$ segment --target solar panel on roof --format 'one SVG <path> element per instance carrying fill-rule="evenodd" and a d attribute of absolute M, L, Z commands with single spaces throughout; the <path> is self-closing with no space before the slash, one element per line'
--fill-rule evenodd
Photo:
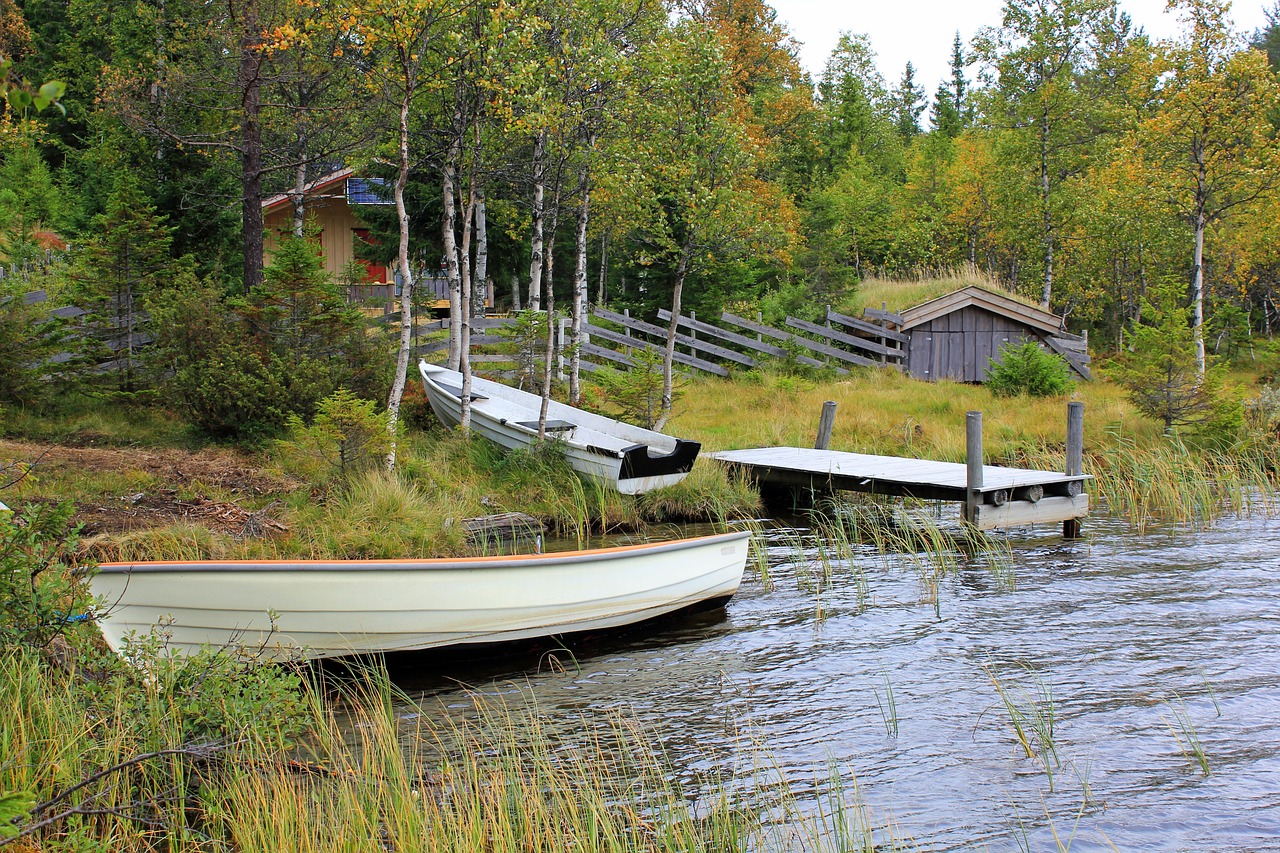
<path fill-rule="evenodd" d="M 348 204 L 388 205 L 393 203 L 389 196 L 385 179 L 377 178 L 347 178 L 346 190 Z"/>

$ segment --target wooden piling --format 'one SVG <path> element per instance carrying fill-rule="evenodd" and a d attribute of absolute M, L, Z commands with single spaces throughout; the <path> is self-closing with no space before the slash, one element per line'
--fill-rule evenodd
<path fill-rule="evenodd" d="M 978 519 L 978 507 L 982 500 L 983 466 L 982 412 L 969 410 L 966 414 L 966 490 L 964 510 L 964 521 L 968 524 L 976 526 Z"/>
<path fill-rule="evenodd" d="M 815 449 L 822 450 L 828 450 L 833 429 L 836 410 L 837 405 L 835 401 L 825 401 L 822 408 L 815 445 Z"/>
<path fill-rule="evenodd" d="M 1065 475 L 1078 476 L 1083 474 L 1083 424 L 1084 404 L 1080 402 L 1068 402 Z M 1063 521 L 1063 536 L 1067 539 L 1076 539 L 1081 537 L 1081 521 L 1077 518 Z"/>

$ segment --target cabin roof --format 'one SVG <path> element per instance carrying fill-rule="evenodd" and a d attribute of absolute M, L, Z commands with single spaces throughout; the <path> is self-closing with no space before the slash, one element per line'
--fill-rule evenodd
<path fill-rule="evenodd" d="M 303 190 L 304 196 L 310 196 L 328 189 L 344 181 L 353 175 L 355 169 L 349 168 L 344 168 L 328 174 L 306 184 Z M 282 207 L 291 203 L 292 193 L 279 193 L 263 200 L 262 205 L 263 215 L 269 214 Z M 342 197 L 345 197 L 345 189 Z"/>
<path fill-rule="evenodd" d="M 903 322 L 901 328 L 905 331 L 968 306 L 974 306 L 1015 319 L 1047 334 L 1054 335 L 1061 333 L 1064 329 L 1063 320 L 1056 315 L 1022 303 L 1011 298 L 974 285 L 970 285 L 902 311 Z"/>

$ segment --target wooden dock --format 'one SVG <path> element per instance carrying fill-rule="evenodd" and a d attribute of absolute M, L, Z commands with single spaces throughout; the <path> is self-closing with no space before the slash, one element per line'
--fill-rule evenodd
<path fill-rule="evenodd" d="M 711 458 L 743 473 L 763 487 L 789 487 L 816 492 L 847 491 L 963 503 L 968 499 L 967 464 L 791 447 L 774 447 L 713 453 Z M 984 465 L 975 525 L 979 530 L 1063 521 L 1084 517 L 1088 511 L 1088 496 L 1082 488 L 1087 475 L 1072 476 L 1057 472 Z"/>
<path fill-rule="evenodd" d="M 1068 406 L 1067 473 L 982 464 L 981 412 L 967 413 L 967 462 L 959 463 L 834 451 L 825 448 L 834 418 L 834 403 L 827 403 L 820 423 L 817 448 L 777 447 L 724 451 L 711 454 L 712 458 L 756 482 L 764 492 L 787 490 L 798 496 L 846 491 L 963 503 L 963 521 L 979 530 L 1062 522 L 1067 537 L 1079 536 L 1079 520 L 1088 514 L 1089 500 L 1084 488 L 1088 476 L 1082 472 L 1083 405 L 1075 402 Z"/>

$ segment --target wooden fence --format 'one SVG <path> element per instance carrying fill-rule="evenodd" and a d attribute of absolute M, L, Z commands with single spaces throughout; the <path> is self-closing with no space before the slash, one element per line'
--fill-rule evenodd
<path fill-rule="evenodd" d="M 735 369 L 754 369 L 772 360 L 791 360 L 815 368 L 828 368 L 843 376 L 851 366 L 902 368 L 906 336 L 880 324 L 843 315 L 827 309 L 826 326 L 788 317 L 786 331 L 724 311 L 718 325 L 699 320 L 694 312 L 679 316 L 673 361 L 682 368 L 728 378 Z M 581 368 L 589 373 L 606 364 L 624 368 L 632 366 L 631 354 L 636 350 L 663 351 L 668 327 L 633 318 L 628 312 L 620 313 L 597 307 L 583 325 L 583 337 L 578 349 Z M 472 318 L 472 364 L 515 364 L 514 337 L 502 331 L 517 322 L 517 318 Z M 423 355 L 447 351 L 448 341 L 425 337 L 449 329 L 449 319 L 415 323 L 416 351 Z M 573 342 L 567 318 L 559 321 L 555 345 L 563 354 Z M 669 324 L 671 313 L 662 309 L 657 318 Z M 561 374 L 568 367 L 562 354 L 559 361 Z M 506 353 L 488 351 L 505 344 Z M 488 372 L 508 374 L 512 371 L 499 368 Z M 536 348 L 538 355 L 545 356 L 544 345 Z M 888 316 L 880 322 L 893 322 Z"/>

